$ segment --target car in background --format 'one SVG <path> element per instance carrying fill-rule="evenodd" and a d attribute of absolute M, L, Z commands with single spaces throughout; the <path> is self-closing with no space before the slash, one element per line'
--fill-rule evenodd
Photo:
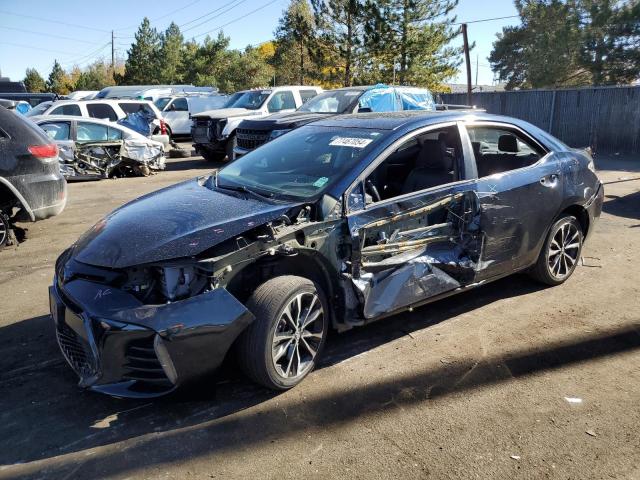
<path fill-rule="evenodd" d="M 1 106 L 10 110 L 14 110 L 21 114 L 25 114 L 29 112 L 32 108 L 28 102 L 19 100 L 19 101 L 12 100 L 8 100 L 0 97 L 0 106 Z"/>
<path fill-rule="evenodd" d="M 88 100 L 93 99 L 98 92 L 99 91 L 85 91 L 79 90 L 81 91 L 74 91 L 66 95 L 65 94 L 65 99 L 74 100 Z"/>
<path fill-rule="evenodd" d="M 43 102 L 52 102 L 57 100 L 61 97 L 54 93 L 30 93 L 2 93 L 0 97 L 8 100 L 23 101 L 27 101 L 33 108 L 39 105 Z"/>
<path fill-rule="evenodd" d="M 236 146 L 234 150 L 236 158 L 245 154 L 270 140 L 282 135 L 294 129 L 319 119 L 334 115 L 343 114 L 373 112 L 388 112 L 408 110 L 435 110 L 433 97 L 429 89 L 410 87 L 399 87 L 380 84 L 373 86 L 363 86 L 349 87 L 326 91 L 311 99 L 294 112 L 286 113 L 278 113 L 259 119 L 247 118 L 238 125 L 236 136 Z"/>
<path fill-rule="evenodd" d="M 119 397 L 154 397 L 208 377 L 232 351 L 240 367 L 253 381 L 275 390 L 288 390 L 301 382 L 319 361 L 329 328 L 342 332 L 471 289 L 521 271 L 548 285 L 561 285 L 578 266 L 583 242 L 592 233 L 602 208 L 604 191 L 588 152 L 572 149 L 539 128 L 517 119 L 481 113 L 416 111 L 333 116 L 299 128 L 260 147 L 214 173 L 171 186 L 135 200 L 104 217 L 57 259 L 49 306 L 62 353 L 80 378 L 80 386 Z"/>
<path fill-rule="evenodd" d="M 158 98 L 154 103 L 161 111 L 168 128 L 174 136 L 181 135 L 191 135 L 191 130 L 192 116 L 203 111 L 212 110 L 224 107 L 229 99 L 226 95 L 177 95 Z"/>
<path fill-rule="evenodd" d="M 122 125 L 105 120 L 61 115 L 56 116 L 32 117 L 32 121 L 42 129 L 58 146 L 60 150 L 61 170 L 66 178 L 74 178 L 91 176 L 104 178 L 119 174 L 133 173 L 147 175 L 152 171 L 164 170 L 165 164 L 164 146 L 161 142 L 155 141 Z M 103 151 L 110 149 L 109 155 L 103 155 Z"/>
<path fill-rule="evenodd" d="M 292 112 L 323 91 L 320 87 L 310 86 L 283 86 L 258 89 L 242 91 L 238 97 L 224 108 L 202 112 L 192 116 L 193 120 L 191 131 L 194 148 L 206 161 L 215 161 L 222 160 L 226 157 L 228 161 L 233 160 L 236 143 L 236 129 L 242 120 L 249 118 L 259 118 L 279 112 Z"/>
<path fill-rule="evenodd" d="M 58 158 L 58 148 L 34 123 L 13 111 L 0 106 L 0 249 L 13 241 L 13 221 L 23 222 L 43 220 L 61 213 L 65 207 L 67 199 L 67 189 L 66 182 L 60 172 Z"/>
<path fill-rule="evenodd" d="M 122 99 L 118 100 L 83 100 L 79 101 L 63 100 L 52 103 L 45 108 L 35 108 L 26 115 L 31 117 L 40 116 L 63 115 L 89 117 L 109 120 L 113 122 L 124 119 L 130 114 L 142 111 L 147 115 L 154 118 L 152 123 L 151 138 L 164 144 L 165 150 L 169 149 L 171 132 L 167 127 L 161 113 L 153 103 L 145 100 L 133 100 Z"/>
<path fill-rule="evenodd" d="M 105 87 L 96 94 L 95 99 L 146 99 L 154 102 L 159 97 L 186 91 L 195 91 L 212 93 L 218 90 L 212 87 L 196 87 L 192 85 L 125 85 L 121 86 L 113 86 Z"/>

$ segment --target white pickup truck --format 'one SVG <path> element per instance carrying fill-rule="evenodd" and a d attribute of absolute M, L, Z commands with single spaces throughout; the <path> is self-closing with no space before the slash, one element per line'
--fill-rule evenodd
<path fill-rule="evenodd" d="M 250 118 L 259 118 L 279 112 L 292 112 L 322 91 L 321 87 L 311 86 L 281 86 L 261 89 L 248 90 L 235 93 L 225 108 L 201 112 L 192 116 L 192 122 L 191 132 L 195 149 L 205 160 L 212 161 L 222 160 L 226 157 L 228 161 L 233 160 L 236 143 L 235 130 L 242 120 Z"/>

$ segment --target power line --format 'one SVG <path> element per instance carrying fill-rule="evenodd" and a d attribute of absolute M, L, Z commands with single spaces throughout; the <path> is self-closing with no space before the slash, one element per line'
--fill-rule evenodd
<path fill-rule="evenodd" d="M 180 11 L 194 5 L 203 0 L 195 0 L 181 7 L 161 16 L 152 19 L 149 21 L 154 22 L 163 19 Z M 134 25 L 132 25 L 125 27 L 115 29 L 116 32 L 121 31 L 127 30 L 138 27 L 139 23 Z"/>
<path fill-rule="evenodd" d="M 26 18 L 28 18 L 50 23 L 54 23 L 59 25 L 63 25 L 90 30 L 107 33 L 110 31 L 104 30 L 92 27 L 88 27 L 84 25 L 75 24 L 57 20 L 53 20 L 35 16 L 15 13 L 6 11 L 0 10 L 0 13 Z"/>
<path fill-rule="evenodd" d="M 281 0 L 273 0 L 257 8 L 247 13 L 228 22 L 224 24 L 209 31 L 200 34 L 195 36 L 194 38 L 203 37 L 201 36 L 207 35 L 215 31 L 217 31 L 231 24 L 241 20 Z"/>
<path fill-rule="evenodd" d="M 64 65 L 69 65 L 83 63 L 88 60 L 92 60 L 94 56 L 101 52 L 106 48 L 111 45 L 111 42 L 109 41 L 97 49 L 92 51 L 89 53 L 64 62 Z"/>
<path fill-rule="evenodd" d="M 186 31 L 192 30 L 207 23 L 237 7 L 247 0 L 233 0 L 233 1 L 209 13 L 207 16 L 222 9 L 229 5 L 232 5 L 225 10 L 210 18 L 188 28 L 183 30 L 183 32 L 188 32 Z M 182 27 L 187 24 L 184 24 L 179 27 Z M 231 4 L 235 3 L 235 5 Z M 188 23 L 194 23 L 193 22 Z M 200 17 L 203 18 L 205 17 Z"/>
<path fill-rule="evenodd" d="M 520 18 L 520 16 L 518 15 L 513 15 L 509 16 L 497 17 L 482 19 L 475 20 L 460 22 L 455 22 L 450 25 L 457 25 L 468 24 L 486 22 L 504 19 L 516 18 Z"/>
<path fill-rule="evenodd" d="M 18 28 L 5 26 L 0 26 L 0 29 L 6 29 L 11 30 L 28 33 L 38 35 L 51 37 L 61 39 L 90 44 L 97 45 L 99 42 L 92 42 L 81 39 L 63 36 L 47 33 Z"/>
<path fill-rule="evenodd" d="M 66 55 L 74 55 L 74 53 L 63 51 L 49 49 L 27 45 L 8 42 L 0 42 L 0 44 L 2 44 L 20 48 L 23 48 L 44 51 L 54 53 L 58 53 Z"/>

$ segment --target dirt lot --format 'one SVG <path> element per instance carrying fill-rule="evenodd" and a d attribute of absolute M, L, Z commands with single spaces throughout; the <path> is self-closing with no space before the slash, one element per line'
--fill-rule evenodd
<path fill-rule="evenodd" d="M 203 390 L 153 402 L 120 400 L 77 390 L 75 376 L 59 354 L 48 312 L 47 290 L 57 255 L 103 215 L 132 198 L 207 171 L 212 167 L 200 159 L 172 160 L 167 171 L 153 177 L 70 184 L 70 202 L 62 216 L 28 226 L 27 242 L 0 253 L 0 478 L 537 478 L 640 478 L 640 277 L 637 266 L 640 243 L 640 163 L 636 160 L 597 160 L 606 187 L 605 212 L 583 253 L 583 264 L 565 285 L 548 290 L 519 275 L 370 326 L 331 337 L 321 367 L 293 391 L 278 395 L 251 385 L 230 368 Z"/>

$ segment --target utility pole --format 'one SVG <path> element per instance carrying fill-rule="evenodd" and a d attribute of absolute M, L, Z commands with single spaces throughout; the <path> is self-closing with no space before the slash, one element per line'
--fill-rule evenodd
<path fill-rule="evenodd" d="M 476 89 L 478 85 L 478 76 L 479 60 L 479 56 L 477 53 L 476 58 L 476 67 L 475 84 Z"/>
<path fill-rule="evenodd" d="M 112 29 L 111 36 L 111 60 L 112 76 L 115 81 L 115 55 L 114 32 Z"/>
<path fill-rule="evenodd" d="M 462 30 L 464 47 L 465 61 L 466 65 L 467 87 L 467 103 L 470 107 L 472 104 L 472 82 L 470 60 L 469 50 L 469 46 L 467 32 L 467 24 L 463 22 L 462 26 Z"/>

